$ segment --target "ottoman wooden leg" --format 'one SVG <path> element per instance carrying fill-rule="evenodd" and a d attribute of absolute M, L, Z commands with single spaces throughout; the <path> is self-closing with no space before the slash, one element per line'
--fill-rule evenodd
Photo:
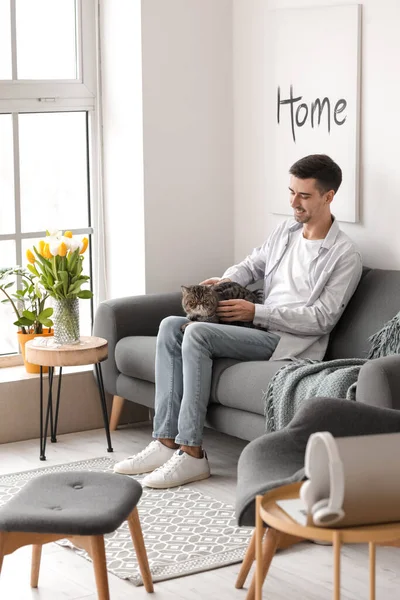
<path fill-rule="evenodd" d="M 42 544 L 34 544 L 32 547 L 32 551 L 31 574 L 31 588 L 38 588 L 38 583 L 40 567 L 42 550 Z"/>
<path fill-rule="evenodd" d="M 110 421 L 110 430 L 113 431 L 117 429 L 122 412 L 125 402 L 125 398 L 115 395 L 114 394 L 113 398 L 111 414 Z"/>
<path fill-rule="evenodd" d="M 262 586 L 268 573 L 269 568 L 279 543 L 279 539 L 280 533 L 273 529 L 268 528 L 264 539 L 262 551 L 262 561 L 261 568 L 259 567 L 260 578 Z M 253 600 L 257 598 L 256 593 L 256 573 L 254 573 L 246 598 L 246 600 Z"/>
<path fill-rule="evenodd" d="M 7 533 L 5 532 L 0 532 L 0 572 L 1 574 L 3 560 L 4 558 L 5 545 L 7 536 Z"/>
<path fill-rule="evenodd" d="M 333 541 L 334 563 L 334 583 L 333 600 L 340 600 L 340 561 L 341 545 L 340 532 L 336 530 L 333 534 Z"/>
<path fill-rule="evenodd" d="M 376 596 L 376 548 L 374 543 L 370 541 L 369 546 L 369 564 L 370 586 L 370 600 L 375 600 Z"/>
<path fill-rule="evenodd" d="M 147 592 L 152 592 L 154 591 L 151 573 L 148 562 L 147 554 L 145 546 L 137 508 L 135 508 L 129 516 L 127 520 L 131 535 L 137 557 L 140 570 L 145 588 Z"/>
<path fill-rule="evenodd" d="M 97 536 L 90 536 L 91 556 L 93 562 L 98 596 L 98 600 L 110 600 L 109 592 L 108 579 L 106 565 L 106 559 L 104 543 L 104 538 L 101 534 Z"/>
<path fill-rule="evenodd" d="M 239 572 L 235 585 L 236 589 L 242 589 L 245 582 L 252 565 L 255 559 L 255 549 L 256 531 L 255 528 L 252 537 L 250 541 Z"/>

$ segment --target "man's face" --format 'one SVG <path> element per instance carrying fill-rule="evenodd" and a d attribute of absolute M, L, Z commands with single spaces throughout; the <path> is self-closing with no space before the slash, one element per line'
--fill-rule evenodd
<path fill-rule="evenodd" d="M 333 194 L 329 192 L 321 194 L 316 185 L 316 180 L 312 178 L 308 179 L 301 179 L 291 176 L 289 188 L 290 196 L 290 204 L 293 209 L 295 220 L 300 223 L 317 223 L 319 219 L 324 218 L 330 211 L 329 207 Z"/>

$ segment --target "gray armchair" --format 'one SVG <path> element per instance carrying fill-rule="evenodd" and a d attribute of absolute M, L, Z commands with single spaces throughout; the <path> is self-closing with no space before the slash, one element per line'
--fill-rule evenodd
<path fill-rule="evenodd" d="M 288 426 L 280 431 L 264 435 L 249 443 L 244 449 L 239 459 L 236 504 L 236 513 L 239 526 L 255 526 L 255 497 L 277 487 L 302 480 L 304 476 L 305 449 L 310 435 L 319 431 L 329 431 L 336 437 L 360 436 L 375 434 L 400 432 L 400 411 L 396 410 L 367 405 L 363 403 L 330 398 L 314 398 L 305 403 Z M 236 582 L 236 588 L 242 588 L 255 558 L 255 533 L 253 535 Z M 264 581 L 272 558 L 269 545 L 269 537 L 265 536 L 263 555 L 264 561 L 262 575 Z M 279 548 L 286 548 L 303 540 L 286 535 L 281 538 Z M 377 359 L 369 375 L 380 372 L 387 386 L 394 372 L 387 377 Z M 247 600 L 253 600 L 255 589 L 254 577 L 247 595 Z M 396 355 L 391 362 L 400 370 L 400 356 Z"/>

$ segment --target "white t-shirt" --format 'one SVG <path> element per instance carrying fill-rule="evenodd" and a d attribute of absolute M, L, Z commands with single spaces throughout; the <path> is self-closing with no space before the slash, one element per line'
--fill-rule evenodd
<path fill-rule="evenodd" d="M 265 300 L 265 305 L 270 307 L 277 306 L 295 307 L 304 305 L 310 296 L 312 289 L 309 279 L 310 264 L 317 256 L 323 240 L 309 240 L 303 237 L 303 232 L 300 228 L 292 234 L 289 246 L 286 251 L 272 279 L 271 284 L 270 292 Z"/>

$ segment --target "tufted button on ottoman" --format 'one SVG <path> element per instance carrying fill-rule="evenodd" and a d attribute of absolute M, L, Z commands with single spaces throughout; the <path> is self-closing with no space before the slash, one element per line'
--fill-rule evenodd
<path fill-rule="evenodd" d="M 99 600 L 109 600 L 109 593 L 104 542 L 104 534 L 114 532 L 123 521 L 127 520 L 146 591 L 153 592 L 153 586 L 141 529 L 138 512 L 136 507 L 142 493 L 142 487 L 138 482 L 128 477 L 100 472 L 77 471 L 46 474 L 39 476 L 27 483 L 18 494 L 0 509 L 0 574 L 4 556 L 25 545 L 33 545 L 31 575 L 31 587 L 37 587 L 38 583 L 42 545 L 67 537 L 75 546 L 85 549 L 89 554 L 93 562 Z"/>

